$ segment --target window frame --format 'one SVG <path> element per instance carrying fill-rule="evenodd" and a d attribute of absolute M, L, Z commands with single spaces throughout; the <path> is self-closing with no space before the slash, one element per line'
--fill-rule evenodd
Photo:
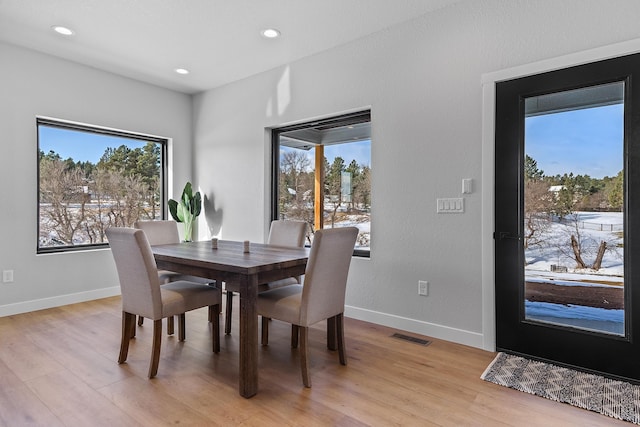
<path fill-rule="evenodd" d="M 40 182 L 41 177 L 39 153 L 41 149 L 40 138 L 40 127 L 44 126 L 67 130 L 117 137 L 159 144 L 160 150 L 160 213 L 161 219 L 167 219 L 168 183 L 168 152 L 169 138 L 152 135 L 139 132 L 128 131 L 95 125 L 42 116 L 36 116 L 36 165 L 37 177 L 36 208 L 37 212 L 36 223 L 36 254 L 43 254 L 58 253 L 104 249 L 109 247 L 108 242 L 88 244 L 47 247 L 40 247 L 41 210 L 40 205 Z"/>
<path fill-rule="evenodd" d="M 271 129 L 271 210 L 270 215 L 272 221 L 279 218 L 278 200 L 279 196 L 280 149 L 280 135 L 287 132 L 317 127 L 321 126 L 324 127 L 330 126 L 335 127 L 340 127 L 364 123 L 371 123 L 371 109 L 365 110 L 319 119 Z M 353 256 L 364 258 L 371 258 L 371 245 L 368 250 L 354 248 Z"/>

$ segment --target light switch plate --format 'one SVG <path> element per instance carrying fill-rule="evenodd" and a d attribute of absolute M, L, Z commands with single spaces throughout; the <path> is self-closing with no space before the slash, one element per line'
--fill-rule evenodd
<path fill-rule="evenodd" d="M 437 213 L 464 213 L 464 198 L 437 198 Z"/>
<path fill-rule="evenodd" d="M 462 193 L 465 194 L 471 194 L 473 191 L 473 180 L 469 178 L 467 178 L 462 180 Z"/>
<path fill-rule="evenodd" d="M 3 283 L 13 283 L 14 279 L 14 274 L 13 270 L 3 270 L 2 273 L 2 279 Z"/>

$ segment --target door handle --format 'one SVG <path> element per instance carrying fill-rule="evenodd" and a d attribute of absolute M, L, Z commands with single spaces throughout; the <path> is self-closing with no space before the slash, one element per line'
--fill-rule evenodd
<path fill-rule="evenodd" d="M 519 241 L 523 240 L 521 236 L 514 235 L 510 234 L 512 233 L 500 231 L 502 232 L 498 232 L 498 240 L 515 240 Z M 495 235 L 494 233 L 494 237 L 495 239 Z"/>

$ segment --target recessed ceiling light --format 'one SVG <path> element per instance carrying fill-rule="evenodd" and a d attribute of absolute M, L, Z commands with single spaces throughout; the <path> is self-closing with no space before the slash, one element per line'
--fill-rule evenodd
<path fill-rule="evenodd" d="M 280 32 L 279 30 L 273 28 L 269 28 L 264 30 L 260 33 L 265 37 L 268 38 L 275 38 L 279 37 L 281 33 Z"/>
<path fill-rule="evenodd" d="M 179 68 L 175 69 L 175 71 L 176 73 L 184 75 L 189 74 L 189 70 L 182 68 Z"/>
<path fill-rule="evenodd" d="M 62 35 L 69 36 L 71 36 L 75 34 L 75 32 L 69 28 L 67 27 L 56 25 L 57 26 L 52 26 L 52 29 L 56 32 Z"/>

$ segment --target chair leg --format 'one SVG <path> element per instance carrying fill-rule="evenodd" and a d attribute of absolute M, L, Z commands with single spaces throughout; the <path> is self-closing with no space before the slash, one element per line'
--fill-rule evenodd
<path fill-rule="evenodd" d="M 220 319 L 219 315 L 220 311 L 220 304 L 215 304 L 217 305 L 209 306 L 209 313 L 217 313 L 211 318 L 212 326 L 212 333 L 213 353 L 220 353 Z"/>
<path fill-rule="evenodd" d="M 175 333 L 174 328 L 174 316 L 171 316 L 167 317 L 167 333 L 168 335 L 172 335 Z"/>
<path fill-rule="evenodd" d="M 142 316 L 137 316 L 137 324 L 138 326 L 142 326 L 144 321 L 144 317 Z M 133 338 L 136 336 L 135 317 L 134 315 L 134 326 L 132 327 L 131 334 L 131 338 Z"/>
<path fill-rule="evenodd" d="M 153 341 L 151 359 L 150 361 L 148 377 L 152 378 L 156 376 L 158 369 L 160 354 L 161 345 L 162 329 L 162 319 L 154 320 L 153 331 Z"/>
<path fill-rule="evenodd" d="M 185 324 L 186 322 L 186 318 L 185 313 L 181 313 L 178 317 L 178 337 L 179 341 L 184 341 L 186 336 L 186 328 Z"/>
<path fill-rule="evenodd" d="M 130 339 L 132 339 L 136 337 L 136 316 L 134 315 L 132 315 L 132 317 L 129 323 L 129 335 Z"/>
<path fill-rule="evenodd" d="M 336 321 L 335 317 L 327 318 L 327 348 L 333 351 L 337 349 L 336 336 Z"/>
<path fill-rule="evenodd" d="M 231 322 L 232 316 L 233 296 L 233 292 L 227 290 L 226 292 L 225 323 L 225 334 L 231 334 Z"/>
<path fill-rule="evenodd" d="M 298 325 L 291 324 L 291 348 L 294 349 L 298 347 L 299 327 Z"/>
<path fill-rule="evenodd" d="M 122 331 L 120 351 L 118 359 L 118 363 L 121 364 L 125 362 L 127 358 L 128 354 L 129 343 L 131 336 L 131 327 L 135 322 L 135 315 L 122 311 Z"/>
<path fill-rule="evenodd" d="M 264 346 L 268 345 L 268 338 L 269 332 L 268 334 L 269 326 L 269 321 L 270 319 L 264 316 L 262 316 L 262 327 L 261 344 Z"/>
<path fill-rule="evenodd" d="M 339 356 L 339 360 L 341 365 L 347 365 L 347 358 L 344 337 L 344 323 L 343 312 L 335 316 L 336 321 L 337 341 L 338 350 Z"/>
<path fill-rule="evenodd" d="M 302 377 L 304 386 L 310 388 L 311 386 L 311 382 L 309 372 L 308 341 L 308 327 L 300 327 L 300 360 Z"/>

